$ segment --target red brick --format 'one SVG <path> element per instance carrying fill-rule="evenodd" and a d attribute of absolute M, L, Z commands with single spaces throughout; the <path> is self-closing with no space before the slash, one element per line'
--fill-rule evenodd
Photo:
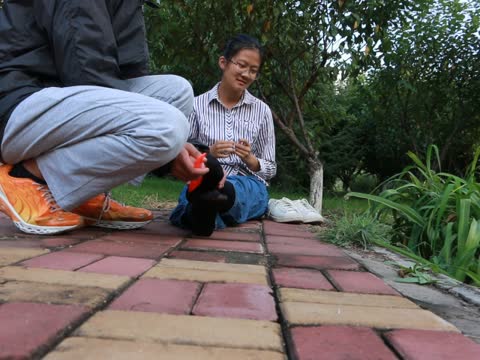
<path fill-rule="evenodd" d="M 339 290 L 342 291 L 355 293 L 378 294 L 399 295 L 399 293 L 389 286 L 381 279 L 370 273 L 366 272 L 342 271 L 332 270 L 328 270 L 328 273 Z"/>
<path fill-rule="evenodd" d="M 325 277 L 322 273 L 316 270 L 306 269 L 284 268 L 276 268 L 278 269 L 273 269 L 273 273 L 275 281 L 277 285 L 283 287 L 307 289 L 326 290 L 336 290 L 332 285 Z"/>
<path fill-rule="evenodd" d="M 320 256 L 335 256 L 340 257 L 345 256 L 344 252 L 336 247 L 332 245 L 322 244 L 318 243 L 314 245 L 304 246 L 293 243 L 291 244 L 268 244 L 267 247 L 269 252 L 273 254 L 284 254 L 297 255 Z"/>
<path fill-rule="evenodd" d="M 476 360 L 480 359 L 480 345 L 475 343 L 470 339 L 460 334 L 447 332 L 419 330 L 396 330 L 388 333 L 384 336 L 393 347 L 404 359 L 415 360 L 449 360 L 453 359 L 472 360 Z"/>
<path fill-rule="evenodd" d="M 2 236 L 16 236 L 24 234 L 13 225 L 13 223 L 10 218 L 9 218 L 5 215 L 2 213 L 0 213 L 0 234 L 2 234 Z"/>
<path fill-rule="evenodd" d="M 277 317 L 275 309 L 275 303 L 269 287 L 260 285 L 248 284 L 234 284 L 230 283 L 224 284 L 216 284 L 210 283 L 205 285 L 201 293 L 193 310 L 194 315 L 218 317 L 240 318 L 247 319 L 276 321 Z"/>
<path fill-rule="evenodd" d="M 169 254 L 168 258 L 181 259 L 200 261 L 215 262 L 226 263 L 226 255 L 224 254 L 196 251 L 185 251 L 179 250 L 181 251 L 175 251 Z"/>
<path fill-rule="evenodd" d="M 144 227 L 135 231 L 135 233 L 158 236 L 183 237 L 187 236 L 191 231 L 174 226 L 163 220 L 159 221 L 154 221 L 150 223 Z"/>
<path fill-rule="evenodd" d="M 56 248 L 60 247 L 62 248 L 72 246 L 80 242 L 82 240 L 78 239 L 63 237 L 53 237 L 51 238 L 47 238 L 40 241 L 43 247 L 52 248 Z"/>
<path fill-rule="evenodd" d="M 108 240 L 130 242 L 135 243 L 140 242 L 158 244 L 168 245 L 172 245 L 177 243 L 183 239 L 183 237 L 170 235 L 171 236 L 164 236 L 157 234 L 142 233 L 141 231 L 128 231 L 114 232 L 110 234 L 103 236 L 100 240 Z"/>
<path fill-rule="evenodd" d="M 65 234 L 61 237 L 66 237 L 74 239 L 83 240 L 92 240 L 108 234 L 109 230 L 97 227 L 85 227 L 78 230 L 76 230 L 67 234 Z"/>
<path fill-rule="evenodd" d="M 315 256 L 295 255 L 282 254 L 276 255 L 277 261 L 277 265 L 283 266 L 294 267 L 306 268 L 321 269 L 333 269 L 352 270 L 356 270 L 360 269 L 360 265 L 356 262 L 350 258 L 346 256 L 336 257 L 338 256 Z"/>
<path fill-rule="evenodd" d="M 208 237 L 208 239 L 215 240 L 234 240 L 239 241 L 256 242 L 260 242 L 260 234 L 258 233 L 236 232 L 230 231 L 226 231 L 220 230 L 222 231 L 217 231 L 213 232 L 211 236 Z"/>
<path fill-rule="evenodd" d="M 172 241 L 167 243 L 163 242 L 158 242 L 146 240 L 116 240 L 113 238 L 110 240 L 101 239 L 88 241 L 75 246 L 65 251 L 92 253 L 97 253 L 114 256 L 121 256 L 141 258 L 158 259 L 166 252 L 176 244 Z"/>
<path fill-rule="evenodd" d="M 7 303 L 0 306 L 0 357 L 3 359 L 12 358 L 17 359 L 32 358 L 36 352 L 53 343 L 68 326 L 77 321 L 87 312 L 87 308 L 71 305 L 57 305 L 33 303 Z"/>
<path fill-rule="evenodd" d="M 275 235 L 293 237 L 300 238 L 313 239 L 317 238 L 315 234 L 309 231 L 305 225 L 301 225 L 278 223 L 268 221 L 264 221 L 263 229 L 266 235 Z"/>
<path fill-rule="evenodd" d="M 200 249 L 213 250 L 230 251 L 234 251 L 256 253 L 262 253 L 262 248 L 261 244 L 239 241 L 232 241 L 210 240 L 203 240 L 197 239 L 195 240 L 189 240 L 184 244 L 182 248 L 187 249 Z"/>
<path fill-rule="evenodd" d="M 372 329 L 359 327 L 327 326 L 320 327 L 296 327 L 291 330 L 292 334 L 294 350 L 297 356 L 298 360 L 316 359 L 317 360 L 341 360 L 345 359 L 358 360 L 395 360 L 397 358 L 388 348 Z"/>
<path fill-rule="evenodd" d="M 59 251 L 36 257 L 25 261 L 20 264 L 29 267 L 33 267 L 53 269 L 62 270 L 68 270 L 72 271 L 87 265 L 96 261 L 103 258 L 103 255 L 97 254 L 87 254 L 67 252 L 63 251 Z"/>
<path fill-rule="evenodd" d="M 140 279 L 128 289 L 109 306 L 109 309 L 116 310 L 141 311 L 175 314 L 189 314 L 194 302 L 200 288 L 200 284 L 195 282 L 170 280 L 150 279 Z"/>
<path fill-rule="evenodd" d="M 110 256 L 105 258 L 78 270 L 84 272 L 90 272 L 106 274 L 121 275 L 132 277 L 136 277 L 140 275 L 153 266 L 157 262 L 149 259 L 123 257 Z"/>
<path fill-rule="evenodd" d="M 315 246 L 319 244 L 324 244 L 324 243 L 317 239 L 303 238 L 299 238 L 286 236 L 270 235 L 266 235 L 265 240 L 268 245 L 275 244 L 285 244 L 301 246 Z"/>
<path fill-rule="evenodd" d="M 239 224 L 233 227 L 228 227 L 227 230 L 234 230 L 238 229 L 243 230 L 260 230 L 261 228 L 261 222 L 256 220 L 252 220 L 245 222 L 246 223 Z"/>

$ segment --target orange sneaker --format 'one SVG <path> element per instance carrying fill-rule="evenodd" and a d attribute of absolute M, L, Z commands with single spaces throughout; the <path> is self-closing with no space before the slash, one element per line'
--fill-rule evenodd
<path fill-rule="evenodd" d="M 95 197 L 90 199 L 86 202 L 73 210 L 73 212 L 83 217 L 86 224 L 105 228 L 116 229 L 134 229 L 142 227 L 153 220 L 153 213 L 146 209 L 122 205 L 111 198 L 109 194 L 100 194 Z"/>
<path fill-rule="evenodd" d="M 53 234 L 63 232 L 81 227 L 84 223 L 82 217 L 72 213 L 63 211 L 56 202 L 47 186 L 39 184 L 32 180 L 27 178 L 17 178 L 9 175 L 13 165 L 0 165 L 0 210 L 10 217 L 16 227 L 25 233 L 36 234 Z"/>

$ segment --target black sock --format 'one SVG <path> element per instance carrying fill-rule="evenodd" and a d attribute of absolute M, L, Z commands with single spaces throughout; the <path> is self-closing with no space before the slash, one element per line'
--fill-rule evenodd
<path fill-rule="evenodd" d="M 223 170 L 217 159 L 211 155 L 207 155 L 207 160 L 206 165 L 210 171 L 204 176 L 200 185 L 194 190 L 187 194 L 187 198 L 191 205 L 190 221 L 193 234 L 204 236 L 210 236 L 215 228 L 216 215 L 228 205 L 228 196 L 218 190 L 218 183 L 223 179 Z"/>
<path fill-rule="evenodd" d="M 209 172 L 203 176 L 202 181 L 196 189 L 191 192 L 187 192 L 187 199 L 190 201 L 195 201 L 200 195 L 217 189 L 219 183 L 222 179 L 224 174 L 221 166 L 217 159 L 209 154 L 206 156 L 207 162 L 204 164 L 209 168 Z"/>
<path fill-rule="evenodd" d="M 228 181 L 226 181 L 223 188 L 219 190 L 221 191 L 219 192 L 227 196 L 227 200 L 224 204 L 219 210 L 220 214 L 221 213 L 228 211 L 234 205 L 236 197 L 234 185 Z"/>
<path fill-rule="evenodd" d="M 233 226 L 238 225 L 238 223 L 236 219 L 227 212 L 232 208 L 235 203 L 236 197 L 235 189 L 232 183 L 226 181 L 223 189 L 221 189 L 221 192 L 228 197 L 228 200 L 224 208 L 220 210 L 220 214 L 223 221 L 227 226 Z"/>
<path fill-rule="evenodd" d="M 10 176 L 18 178 L 28 178 L 40 184 L 46 185 L 46 184 L 45 180 L 41 179 L 30 172 L 24 167 L 22 163 L 18 163 L 13 166 L 13 167 L 9 174 Z"/>
<path fill-rule="evenodd" d="M 191 204 L 191 215 L 190 222 L 192 231 L 195 235 L 204 236 L 210 236 L 213 232 L 215 228 L 216 216 L 218 214 L 218 210 L 213 206 L 206 203 L 195 202 Z"/>

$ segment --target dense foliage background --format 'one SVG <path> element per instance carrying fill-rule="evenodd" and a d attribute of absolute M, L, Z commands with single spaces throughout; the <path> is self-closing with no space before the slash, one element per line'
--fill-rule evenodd
<path fill-rule="evenodd" d="M 217 62 L 226 40 L 236 33 L 243 32 L 258 37 L 266 47 L 267 55 L 262 76 L 252 88 L 253 93 L 268 102 L 274 114 L 276 124 L 279 173 L 273 184 L 287 188 L 301 188 L 308 192 L 312 173 L 321 166 L 324 170 L 324 187 L 328 190 L 347 190 L 353 185 L 370 187 L 376 182 L 401 171 L 408 162 L 407 152 L 411 150 L 421 157 L 431 143 L 438 146 L 444 170 L 461 175 L 471 161 L 476 146 L 480 145 L 480 113 L 478 97 L 480 93 L 479 2 L 437 0 L 407 1 L 402 0 L 338 1 L 314 0 L 300 1 L 241 1 L 161 0 L 159 10 L 146 10 L 149 41 L 153 70 L 157 72 L 173 72 L 191 79 L 196 95 L 210 88 L 221 78 Z"/>

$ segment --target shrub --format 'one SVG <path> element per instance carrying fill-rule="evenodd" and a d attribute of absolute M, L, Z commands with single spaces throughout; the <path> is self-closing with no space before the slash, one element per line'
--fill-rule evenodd
<path fill-rule="evenodd" d="M 376 176 L 366 173 L 362 174 L 360 174 L 356 176 L 355 177 L 352 181 L 350 185 L 350 190 L 354 192 L 370 193 L 375 189 L 378 184 L 378 180 L 377 180 Z"/>
<path fill-rule="evenodd" d="M 412 255 L 418 255 L 427 260 L 432 264 L 460 281 L 473 282 L 480 286 L 480 185 L 476 180 L 480 146 L 476 151 L 473 161 L 463 178 L 447 173 L 434 171 L 433 164 L 439 169 L 441 168 L 438 148 L 433 145 L 428 148 L 425 164 L 412 152 L 407 153 L 415 165 L 406 168 L 403 172 L 389 180 L 384 190 L 378 195 L 351 193 L 346 195 L 369 200 L 373 203 L 371 210 L 377 217 L 387 213 L 393 215 L 393 225 L 402 246 L 407 247 Z M 436 154 L 434 163 L 431 155 Z"/>
<path fill-rule="evenodd" d="M 334 226 L 326 231 L 325 235 L 325 240 L 334 244 L 342 246 L 360 246 L 365 249 L 379 242 L 390 242 L 392 227 L 379 221 L 368 213 L 365 212 L 361 214 L 346 214 L 337 220 Z"/>

